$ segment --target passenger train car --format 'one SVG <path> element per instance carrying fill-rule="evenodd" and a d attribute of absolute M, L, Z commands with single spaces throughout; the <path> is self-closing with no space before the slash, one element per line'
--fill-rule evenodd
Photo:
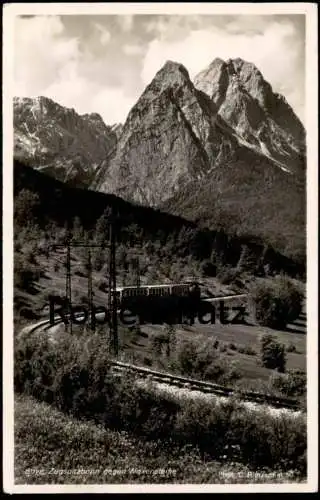
<path fill-rule="evenodd" d="M 188 296 L 190 292 L 190 284 L 168 284 L 162 285 L 145 285 L 137 287 L 138 286 L 118 287 L 117 290 L 117 297 L 119 304 L 121 304 L 128 299 L 135 297 L 154 297 L 177 296 Z"/>
<path fill-rule="evenodd" d="M 119 309 L 127 309 L 138 316 L 141 323 L 156 323 L 162 324 L 163 322 L 170 323 L 183 323 L 182 318 L 187 317 L 195 311 L 199 307 L 200 297 L 200 288 L 198 284 L 194 283 L 181 283 L 179 284 L 166 284 L 135 286 L 121 287 L 117 288 L 117 300 Z"/>

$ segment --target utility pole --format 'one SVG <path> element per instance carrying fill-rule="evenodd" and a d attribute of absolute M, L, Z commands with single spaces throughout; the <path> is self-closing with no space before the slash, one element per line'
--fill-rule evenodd
<path fill-rule="evenodd" d="M 138 256 L 135 261 L 136 269 L 136 285 L 138 289 L 141 285 L 140 276 L 140 264 Z"/>
<path fill-rule="evenodd" d="M 92 267 L 91 248 L 100 248 L 103 246 L 98 244 L 79 243 L 71 243 L 70 235 L 68 235 L 67 242 L 64 244 L 53 244 L 52 247 L 53 249 L 61 247 L 67 249 L 66 258 L 66 294 L 67 310 L 69 317 L 69 322 L 65 326 L 66 331 L 70 331 L 72 334 L 72 320 L 71 316 L 72 308 L 72 299 L 71 276 L 71 247 L 79 247 L 88 249 L 88 292 L 89 312 L 91 319 L 91 329 L 94 330 L 95 328 L 95 322 L 93 316 L 93 300 L 92 271 Z"/>
<path fill-rule="evenodd" d="M 92 276 L 92 269 L 91 250 L 89 245 L 88 248 L 88 297 L 88 301 L 89 315 L 91 319 L 91 330 L 94 331 L 95 329 L 95 323 L 93 315 L 93 297 Z"/>
<path fill-rule="evenodd" d="M 67 326 L 66 324 L 66 331 L 68 330 L 68 326 L 69 326 L 69 330 L 72 335 L 72 320 L 71 316 L 72 306 L 72 301 L 71 280 L 71 255 L 70 240 L 68 237 L 67 243 L 67 247 L 66 268 L 66 297 L 69 316 L 69 322 Z"/>
<path fill-rule="evenodd" d="M 115 356 L 119 355 L 118 354 L 118 335 L 117 312 L 117 305 L 116 282 L 116 274 L 115 251 L 115 242 L 116 238 L 115 229 L 115 224 L 116 220 L 113 212 L 110 218 L 109 231 L 109 298 L 110 324 L 110 346 Z"/>
<path fill-rule="evenodd" d="M 116 288 L 116 231 L 115 227 L 116 217 L 113 212 L 109 221 L 109 279 L 108 308 L 110 315 L 110 348 L 115 356 L 117 356 L 119 348 L 118 335 L 118 327 L 117 308 L 118 306 Z M 88 248 L 88 294 L 89 308 L 91 315 L 91 328 L 94 329 L 93 308 L 92 268 L 92 258 L 90 249 L 94 247 L 102 247 L 105 245 L 82 243 L 71 243 L 71 238 L 69 233 L 66 245 L 51 245 L 55 248 L 60 247 L 67 247 L 66 268 L 66 299 L 67 299 L 70 318 L 68 325 L 70 325 L 70 333 L 72 333 L 72 328 L 71 313 L 72 309 L 71 280 L 71 247 L 84 247 Z"/>

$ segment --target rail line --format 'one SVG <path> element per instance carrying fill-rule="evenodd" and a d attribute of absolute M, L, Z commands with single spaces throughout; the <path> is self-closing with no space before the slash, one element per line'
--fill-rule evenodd
<path fill-rule="evenodd" d="M 171 374 L 166 372 L 161 372 L 127 363 L 116 361 L 112 361 L 113 371 L 120 374 L 126 372 L 136 374 L 153 381 L 170 385 L 180 388 L 185 388 L 191 391 L 197 391 L 208 394 L 224 397 L 236 396 L 244 402 L 251 402 L 259 404 L 265 404 L 269 406 L 297 411 L 300 409 L 298 402 L 289 398 L 276 397 L 265 394 L 252 391 L 243 391 L 237 390 L 209 382 L 199 380 Z"/>
<path fill-rule="evenodd" d="M 195 379 L 158 371 L 128 363 L 112 360 L 111 363 L 113 373 L 120 375 L 128 373 L 160 383 L 169 385 L 176 388 L 183 388 L 192 391 L 198 391 L 205 394 L 210 394 L 225 398 L 233 396 L 238 397 L 241 401 L 254 403 L 280 409 L 285 409 L 293 411 L 298 411 L 301 409 L 298 401 L 292 399 L 281 397 L 277 397 L 262 393 L 251 391 L 243 391 L 220 385 L 206 381 L 202 381 Z M 38 330 L 49 330 L 52 326 L 48 320 L 44 320 L 30 327 L 25 327 L 19 334 L 19 336 L 23 334 L 29 335 L 34 333 Z M 55 326 L 63 322 L 61 318 L 56 318 L 54 325 Z"/>

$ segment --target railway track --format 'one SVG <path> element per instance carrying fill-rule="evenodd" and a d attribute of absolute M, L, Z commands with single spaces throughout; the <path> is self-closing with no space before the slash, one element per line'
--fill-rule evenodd
<path fill-rule="evenodd" d="M 173 386 L 179 388 L 184 388 L 191 391 L 195 391 L 227 398 L 231 396 L 236 396 L 244 402 L 249 402 L 271 406 L 275 408 L 281 408 L 296 411 L 300 410 L 298 401 L 286 398 L 280 398 L 264 394 L 251 391 L 241 391 L 215 384 L 210 382 L 202 381 L 177 375 L 173 375 L 165 372 L 161 372 L 127 363 L 116 361 L 112 361 L 112 371 L 119 374 L 130 373 L 138 376 L 141 378 L 146 378 L 152 381 Z"/>
<path fill-rule="evenodd" d="M 124 362 L 114 360 L 111 362 L 113 374 L 120 376 L 125 373 L 134 375 L 142 379 L 147 379 L 160 384 L 166 384 L 173 387 L 186 389 L 190 391 L 197 391 L 205 394 L 209 394 L 226 398 L 233 396 L 238 397 L 241 401 L 254 403 L 280 409 L 285 409 L 293 411 L 299 411 L 300 407 L 298 402 L 289 398 L 277 397 L 252 391 L 242 391 L 209 382 L 158 371 Z M 29 335 L 34 333 L 38 330 L 43 331 L 48 331 L 52 326 L 48 320 L 44 320 L 30 327 L 26 327 L 20 332 L 19 336 L 22 334 Z M 56 318 L 54 327 L 62 323 L 62 318 Z"/>

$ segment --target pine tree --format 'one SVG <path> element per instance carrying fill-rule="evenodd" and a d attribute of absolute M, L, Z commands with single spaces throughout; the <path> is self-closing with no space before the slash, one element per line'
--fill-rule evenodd
<path fill-rule="evenodd" d="M 97 220 L 95 230 L 95 240 L 97 244 L 105 245 L 108 241 L 109 237 L 109 230 L 112 212 L 110 207 L 107 207 L 99 219 Z"/>
<path fill-rule="evenodd" d="M 39 196 L 31 191 L 23 188 L 15 198 L 14 203 L 14 221 L 17 226 L 21 226 L 25 227 L 27 225 L 33 225 L 36 221 L 38 214 L 38 209 L 40 204 L 40 200 Z"/>
<path fill-rule="evenodd" d="M 84 229 L 81 220 L 77 215 L 73 220 L 72 231 L 72 237 L 73 241 L 78 242 L 82 242 L 84 235 Z"/>

